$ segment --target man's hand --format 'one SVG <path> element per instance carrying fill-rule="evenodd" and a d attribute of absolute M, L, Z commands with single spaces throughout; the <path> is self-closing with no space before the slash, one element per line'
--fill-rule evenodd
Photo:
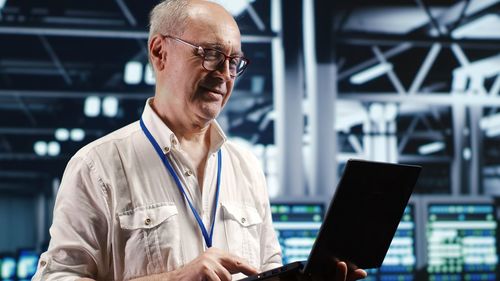
<path fill-rule="evenodd" d="M 211 248 L 183 267 L 170 272 L 136 279 L 133 281 L 168 281 L 172 280 L 179 281 L 231 281 L 232 277 L 230 274 L 241 273 L 248 275 L 258 274 L 258 271 L 238 257 L 216 248 Z"/>
<path fill-rule="evenodd" d="M 336 263 L 336 268 L 335 281 L 352 281 L 360 279 L 363 279 L 367 277 L 367 274 L 364 270 L 353 267 L 348 267 L 348 265 L 344 262 L 340 261 Z"/>

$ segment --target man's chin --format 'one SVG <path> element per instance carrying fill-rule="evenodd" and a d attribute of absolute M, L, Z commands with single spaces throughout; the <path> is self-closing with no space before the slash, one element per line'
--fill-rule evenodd
<path fill-rule="evenodd" d="M 202 107 L 198 115 L 201 118 L 209 122 L 210 121 L 211 121 L 218 117 L 222 109 L 220 105 L 216 105 L 210 104 L 212 105 L 206 105 Z"/>

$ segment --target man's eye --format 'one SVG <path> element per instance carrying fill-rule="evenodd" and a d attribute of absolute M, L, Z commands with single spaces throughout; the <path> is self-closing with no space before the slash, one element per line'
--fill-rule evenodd
<path fill-rule="evenodd" d="M 214 61 L 219 59 L 220 55 L 215 51 L 211 50 L 207 50 L 205 53 L 205 60 Z"/>
<path fill-rule="evenodd" d="M 241 60 L 242 59 L 236 58 L 234 58 L 230 60 L 230 62 L 231 66 L 235 66 L 236 67 L 240 64 Z"/>

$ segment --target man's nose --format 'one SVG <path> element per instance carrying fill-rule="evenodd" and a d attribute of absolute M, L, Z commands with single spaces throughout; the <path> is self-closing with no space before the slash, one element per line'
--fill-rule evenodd
<path fill-rule="evenodd" d="M 232 75 L 230 69 L 230 65 L 229 67 L 230 61 L 229 63 L 230 58 L 225 58 L 224 60 L 220 62 L 217 68 L 216 72 L 220 73 L 224 80 L 224 81 L 228 81 L 234 79 L 235 76 Z"/>

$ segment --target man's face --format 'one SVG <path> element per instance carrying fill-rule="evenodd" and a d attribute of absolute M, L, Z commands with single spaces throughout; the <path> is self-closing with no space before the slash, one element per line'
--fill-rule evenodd
<path fill-rule="evenodd" d="M 229 74 L 228 63 L 227 59 L 223 66 L 213 71 L 206 70 L 202 65 L 203 60 L 197 53 L 195 48 L 169 38 L 165 38 L 167 54 L 165 65 L 165 70 L 158 74 L 163 76 L 165 88 L 157 90 L 165 92 L 163 96 L 168 99 L 168 104 L 176 107 L 177 114 L 181 114 L 196 124 L 203 124 L 216 118 L 230 97 L 234 84 L 234 78 Z M 185 32 L 179 37 L 183 40 L 204 48 L 216 49 L 229 56 L 241 55 L 240 32 L 233 18 L 224 9 L 207 1 L 201 2 L 192 2 L 189 11 L 189 19 Z"/>

